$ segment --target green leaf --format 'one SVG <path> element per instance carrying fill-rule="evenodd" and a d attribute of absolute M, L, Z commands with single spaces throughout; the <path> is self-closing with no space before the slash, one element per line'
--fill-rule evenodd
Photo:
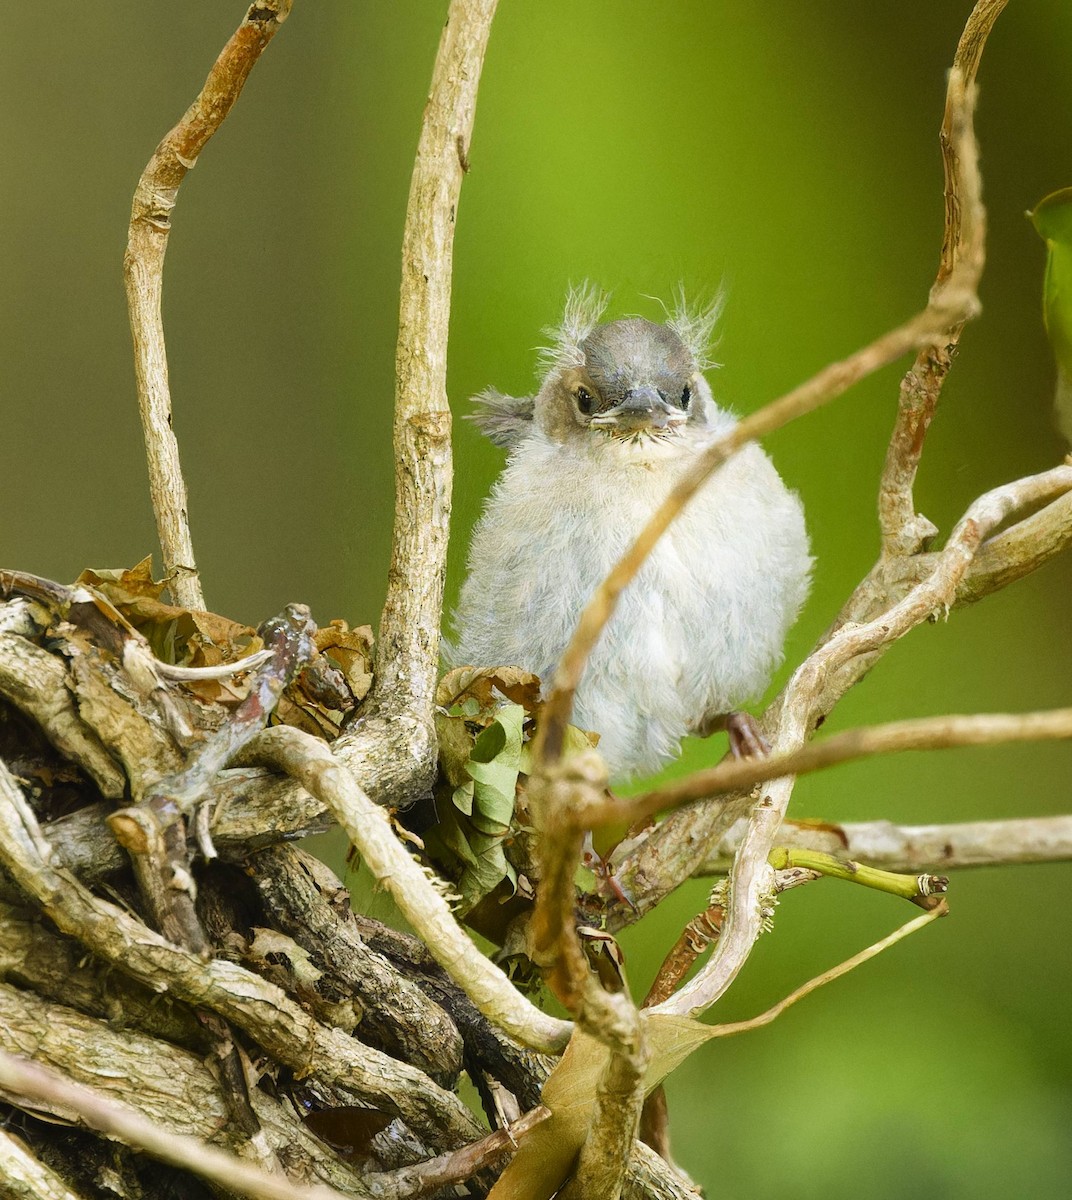
<path fill-rule="evenodd" d="M 1057 406 L 1058 422 L 1063 433 L 1072 441 L 1072 188 L 1066 188 L 1047 195 L 1029 215 L 1039 234 L 1046 242 L 1048 251 L 1043 290 L 1043 316 L 1057 365 Z"/>
<path fill-rule="evenodd" d="M 474 782 L 470 779 L 459 785 L 452 794 L 452 799 L 454 806 L 468 817 L 472 816 L 473 810 L 475 787 Z"/>
<path fill-rule="evenodd" d="M 477 737 L 466 769 L 474 784 L 473 825 L 484 833 L 501 837 L 508 833 L 514 808 L 516 783 L 520 767 L 524 710 L 520 705 L 507 705 L 500 710 L 496 720 Z"/>

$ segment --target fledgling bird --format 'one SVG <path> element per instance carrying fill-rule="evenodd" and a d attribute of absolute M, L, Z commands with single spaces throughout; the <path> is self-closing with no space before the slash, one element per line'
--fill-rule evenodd
<path fill-rule="evenodd" d="M 454 665 L 518 665 L 539 675 L 546 690 L 586 602 L 699 452 L 735 425 L 735 417 L 716 404 L 703 373 L 718 306 L 690 314 L 682 302 L 664 325 L 634 317 L 600 324 L 607 298 L 586 289 L 571 295 L 551 348 L 544 355 L 544 376 L 535 397 L 513 398 L 491 390 L 476 398 L 483 408 L 473 419 L 510 456 L 473 533 L 466 579 L 455 616 L 457 640 L 449 653 Z M 600 734 L 599 748 L 613 781 L 656 770 L 676 754 L 685 733 L 720 727 L 741 704 L 760 695 L 781 657 L 784 639 L 808 592 L 811 561 L 800 500 L 782 481 L 765 452 L 752 442 L 719 468 L 668 529 L 625 592 L 588 662 L 575 698 L 574 723 Z"/>

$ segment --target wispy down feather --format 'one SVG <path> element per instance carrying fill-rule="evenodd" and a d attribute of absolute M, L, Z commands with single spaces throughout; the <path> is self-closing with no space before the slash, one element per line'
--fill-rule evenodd
<path fill-rule="evenodd" d="M 545 373 L 566 367 L 583 365 L 584 361 L 581 345 L 597 326 L 607 307 L 610 297 L 607 292 L 587 280 L 579 285 L 571 287 L 567 295 L 563 318 L 559 324 L 545 328 L 543 332 L 552 339 L 550 345 L 540 348 L 538 352 L 540 369 Z"/>
<path fill-rule="evenodd" d="M 508 449 L 513 448 L 530 430 L 533 417 L 534 397 L 513 397 L 490 387 L 472 398 L 473 403 L 482 407 L 467 416 L 495 445 Z"/>
<path fill-rule="evenodd" d="M 721 290 L 710 300 L 690 303 L 686 300 L 683 286 L 679 285 L 675 290 L 669 304 L 661 304 L 667 317 L 667 324 L 680 338 L 690 352 L 700 371 L 712 369 L 719 365 L 712 357 L 712 352 L 718 344 L 713 332 L 724 307 L 725 297 Z"/>

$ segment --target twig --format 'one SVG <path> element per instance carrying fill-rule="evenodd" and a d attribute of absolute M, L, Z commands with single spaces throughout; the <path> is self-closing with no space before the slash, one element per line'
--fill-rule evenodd
<path fill-rule="evenodd" d="M 707 908 L 687 923 L 677 941 L 665 957 L 643 1002 L 642 1008 L 651 1008 L 670 998 L 700 956 L 720 936 L 724 914 L 725 898 L 717 888 Z"/>
<path fill-rule="evenodd" d="M 517 1040 L 542 1051 L 557 1052 L 564 1046 L 572 1028 L 569 1022 L 547 1016 L 521 995 L 502 972 L 479 952 L 454 918 L 445 899 L 396 837 L 383 810 L 373 804 L 324 743 L 291 727 L 277 726 L 262 733 L 243 751 L 243 760 L 267 763 L 294 776 L 335 815 L 373 874 L 390 892 L 397 905 L 440 964 L 463 989 L 479 1010 Z"/>
<path fill-rule="evenodd" d="M 938 918 L 947 915 L 948 908 L 942 900 L 936 906 L 840 964 L 805 983 L 769 1009 L 755 1017 L 742 1021 L 711 1026 L 710 1037 L 724 1037 L 751 1031 L 769 1024 L 794 1004 L 822 986 L 839 978 Z M 652 1012 L 661 1011 L 657 1006 Z"/>
<path fill-rule="evenodd" d="M 883 559 L 915 554 L 936 528 L 915 512 L 913 487 L 927 432 L 937 406 L 942 386 L 953 359 L 964 321 L 951 321 L 942 342 L 921 348 L 914 363 L 902 381 L 897 419 L 888 447 L 879 490 L 879 512 Z M 945 217 L 943 241 L 935 289 L 941 288 L 953 273 L 968 236 L 978 239 L 978 253 L 982 255 L 983 224 L 980 220 L 968 235 L 964 229 L 965 210 L 971 217 L 972 199 L 965 192 L 955 128 L 957 117 L 954 89 L 949 88 L 940 134 L 945 184 Z M 953 70 L 969 93 L 974 84 L 987 37 L 1008 0 L 979 0 L 969 17 L 954 55 Z"/>
<path fill-rule="evenodd" d="M 728 760 L 711 769 L 696 772 L 667 786 L 627 800 L 616 799 L 614 805 L 603 803 L 601 811 L 588 813 L 594 825 L 613 821 L 631 823 L 682 804 L 746 788 L 785 776 L 797 776 L 861 758 L 894 752 L 1067 739 L 1072 738 L 1072 707 L 1031 713 L 952 715 L 914 719 L 849 730 L 787 753 L 774 754 L 765 758 Z"/>
<path fill-rule="evenodd" d="M 530 778 L 527 797 L 537 835 L 536 840 L 540 874 L 535 906 L 529 926 L 529 955 L 542 972 L 549 987 L 568 1010 L 578 1014 L 592 983 L 591 972 L 577 930 L 574 879 L 588 825 L 574 818 L 579 797 L 581 810 L 598 803 L 604 792 L 606 780 L 601 761 L 596 755 L 578 755 L 563 763 L 553 765 L 547 773 L 537 773 Z"/>
<path fill-rule="evenodd" d="M 625 1180 L 631 1150 L 636 1140 L 644 1098 L 644 1074 L 650 1060 L 650 1051 L 639 1014 L 626 993 L 613 997 L 618 1017 L 614 1046 L 597 1084 L 595 1101 L 585 1138 L 573 1176 L 557 1194 L 563 1200 L 618 1200 Z"/>
<path fill-rule="evenodd" d="M 909 900 L 929 910 L 935 906 L 935 897 L 943 894 L 948 890 L 949 878 L 930 874 L 908 875 L 886 871 L 818 851 L 781 847 L 773 851 L 767 858 L 777 874 L 803 872 L 806 877 L 826 876 L 851 882 Z"/>
<path fill-rule="evenodd" d="M 270 661 L 258 669 L 250 682 L 248 693 L 226 724 L 191 754 L 183 771 L 152 783 L 138 804 L 115 812 L 108 821 L 119 842 L 130 852 L 136 877 L 155 924 L 169 940 L 206 958 L 212 951 L 196 907 L 191 857 L 186 836 L 187 820 L 227 759 L 264 724 L 288 681 L 315 652 L 311 637 L 314 627 L 307 607 L 291 604 L 282 615 L 267 622 L 262 632 L 267 647 L 274 652 Z M 251 1107 L 240 1052 L 225 1021 L 216 1013 L 203 1014 L 202 1019 L 214 1035 L 214 1052 L 236 1122 L 249 1134 L 259 1139 L 259 1125 Z M 216 856 L 206 829 L 200 838 L 203 848 Z"/>
<path fill-rule="evenodd" d="M 537 832 L 540 873 L 535 909 L 529 926 L 530 954 L 558 998 L 576 1015 L 579 1032 L 599 1039 L 610 1051 L 596 1083 L 596 1095 L 575 1172 L 559 1194 L 563 1200 L 618 1200 L 625 1179 L 630 1150 L 636 1139 L 644 1101 L 643 1077 L 650 1055 L 637 1008 L 625 989 L 612 993 L 590 968 L 577 931 L 574 877 L 586 827 L 576 819 L 575 798 L 584 797 L 579 812 L 595 802 L 605 789 L 605 768 L 596 754 L 578 754 L 563 762 L 550 763 L 530 779 L 528 797 Z"/>
<path fill-rule="evenodd" d="M 129 1106 L 110 1099 L 99 1092 L 69 1079 L 58 1072 L 0 1050 L 0 1087 L 29 1107 L 57 1105 L 72 1111 L 89 1127 L 146 1152 L 163 1161 L 206 1178 L 233 1192 L 260 1200 L 351 1200 L 345 1194 L 323 1184 L 295 1184 L 278 1175 L 268 1173 L 195 1138 L 167 1132 Z"/>
<path fill-rule="evenodd" d="M 391 566 L 379 632 L 369 719 L 394 742 L 405 740 L 395 757 L 407 763 L 410 795 L 394 797 L 398 803 L 411 803 L 414 795 L 430 788 L 437 767 L 433 715 L 451 498 L 451 415 L 445 390 L 455 216 L 472 133 L 477 92 L 484 55 L 497 0 L 452 0 L 437 55 L 412 175 L 403 242 L 394 432 L 396 494 Z"/>
<path fill-rule="evenodd" d="M 540 1105 L 525 1113 L 507 1127 L 495 1130 L 479 1141 L 444 1155 L 391 1172 L 366 1175 L 364 1181 L 377 1200 L 407 1200 L 425 1195 L 439 1188 L 471 1178 L 476 1172 L 516 1151 L 518 1142 L 524 1135 L 551 1116 L 550 1110 Z"/>
<path fill-rule="evenodd" d="M 954 134 L 960 166 L 965 218 L 962 251 L 949 278 L 932 290 L 926 309 L 843 361 L 831 365 L 783 397 L 742 419 L 731 432 L 710 445 L 670 492 L 629 549 L 597 589 L 583 611 L 574 634 L 556 670 L 551 693 L 544 708 L 535 746 L 536 759 L 557 760 L 577 687 L 588 658 L 622 594 L 667 528 L 713 472 L 743 445 L 827 404 L 860 380 L 911 350 L 932 345 L 952 323 L 967 321 L 979 308 L 975 290 L 983 266 L 982 211 L 975 145 L 970 126 L 972 96 L 951 76 L 950 104 L 956 118 Z"/>
<path fill-rule="evenodd" d="M 292 0 L 257 0 L 215 62 L 197 98 L 178 123 L 161 141 L 139 180 L 133 200 L 124 269 L 134 349 L 138 397 L 149 469 L 151 494 L 169 587 L 179 606 L 201 610 L 204 603 L 189 530 L 186 489 L 180 466 L 177 440 L 172 429 L 170 392 L 161 309 L 163 266 L 179 186 L 205 146 L 230 111 L 256 61 L 290 11 Z"/>
<path fill-rule="evenodd" d="M 957 592 L 957 605 L 973 603 L 1029 574 L 1072 545 L 1072 492 L 1068 492 L 984 543 Z M 904 575 L 897 580 L 910 581 L 925 577 L 932 568 L 934 557 L 930 552 L 912 556 L 906 561 Z"/>
<path fill-rule="evenodd" d="M 1027 864 L 1072 860 L 1072 816 L 1047 817 L 913 826 L 899 826 L 887 821 L 835 824 L 801 821 L 785 821 L 776 836 L 794 848 L 810 849 L 896 871 L 950 870 L 971 867 Z M 722 874 L 728 871 L 744 830 L 743 820 L 724 836 L 701 867 L 697 874 Z"/>
<path fill-rule="evenodd" d="M 303 605 L 291 604 L 279 615 L 266 622 L 260 632 L 269 651 L 269 659 L 258 668 L 250 681 L 247 694 L 220 729 L 193 751 L 181 772 L 158 781 L 147 789 L 138 808 L 119 810 L 109 822 L 122 844 L 129 845 L 128 823 L 132 821 L 141 826 L 149 819 L 161 830 L 182 817 L 190 818 L 221 769 L 265 724 L 288 683 L 316 653 L 311 634 L 316 630 L 309 609 Z"/>

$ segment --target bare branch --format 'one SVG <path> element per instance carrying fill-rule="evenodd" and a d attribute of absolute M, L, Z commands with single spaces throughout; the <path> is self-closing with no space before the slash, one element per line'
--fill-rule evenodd
<path fill-rule="evenodd" d="M 410 795 L 397 800 L 411 803 L 413 793 L 429 788 L 435 773 L 436 748 L 433 715 L 451 498 L 451 416 L 446 393 L 447 352 L 455 220 L 462 179 L 467 169 L 477 93 L 484 55 L 497 0 L 452 0 L 438 51 L 412 175 L 403 242 L 394 432 L 396 491 L 392 557 L 377 646 L 371 712 L 394 743 L 404 740 L 395 757 L 408 760 Z"/>
<path fill-rule="evenodd" d="M 710 1037 L 723 1037 L 754 1030 L 769 1024 L 794 1004 L 822 986 L 839 978 L 940 917 L 947 915 L 948 909 L 946 903 L 942 901 L 932 909 L 902 926 L 891 934 L 861 951 L 847 960 L 803 984 L 782 1000 L 758 1016 L 742 1021 L 712 1026 Z M 670 1005 L 656 1007 L 652 1012 L 673 1011 Z"/>
<path fill-rule="evenodd" d="M 956 604 L 973 603 L 1029 574 L 1072 545 L 1072 491 L 1057 498 L 1040 510 L 986 541 L 978 552 L 970 570 L 958 589 Z M 928 573 L 933 561 L 932 554 L 918 554 L 907 561 L 916 579 Z"/>
<path fill-rule="evenodd" d="M 266 762 L 294 776 L 334 814 L 375 877 L 389 890 L 397 906 L 442 966 L 481 1011 L 514 1038 L 538 1050 L 557 1052 L 565 1045 L 572 1027 L 569 1022 L 547 1016 L 521 995 L 499 968 L 480 953 L 455 919 L 445 899 L 395 836 L 382 809 L 373 804 L 325 744 L 291 727 L 277 726 L 262 733 L 244 751 L 244 760 Z"/>
<path fill-rule="evenodd" d="M 192 609 L 205 608 L 189 530 L 186 489 L 179 461 L 178 444 L 173 431 L 167 361 L 161 310 L 163 267 L 179 185 L 231 109 L 256 61 L 289 13 L 293 0 L 260 0 L 252 6 L 214 64 L 199 95 L 177 125 L 161 141 L 140 178 L 134 194 L 124 266 L 128 304 L 134 347 L 138 398 L 149 469 L 151 495 L 169 587 L 178 605 Z"/>
<path fill-rule="evenodd" d="M 1063 466 L 995 489 L 976 500 L 956 527 L 937 559 L 932 577 L 914 587 L 901 601 L 865 624 L 844 626 L 797 669 L 773 709 L 775 723 L 772 740 L 776 752 L 800 748 L 814 729 L 819 716 L 825 714 L 889 645 L 932 614 L 943 613 L 952 605 L 958 587 L 982 541 L 1014 511 L 1049 499 L 1072 486 L 1072 468 Z M 778 777 L 753 810 L 731 876 L 731 900 L 717 949 L 700 973 L 668 1002 L 667 1011 L 697 1013 L 713 1003 L 735 977 L 762 928 L 766 897 L 773 887 L 772 870 L 767 860 L 792 793 L 793 777 Z"/>
<path fill-rule="evenodd" d="M 784 821 L 777 836 L 781 844 L 823 852 L 896 871 L 948 870 L 969 867 L 1028 864 L 1072 860 L 1072 816 L 1060 816 L 914 826 L 901 826 L 885 821 L 838 824 L 803 821 Z M 721 839 L 697 874 L 722 874 L 728 871 L 746 825 L 741 820 Z"/>
<path fill-rule="evenodd" d="M 537 1105 L 506 1127 L 494 1131 L 479 1141 L 447 1154 L 393 1172 L 367 1175 L 365 1180 L 372 1194 L 379 1200 L 407 1200 L 425 1195 L 450 1184 L 464 1181 L 486 1166 L 501 1160 L 516 1151 L 519 1139 L 551 1116 L 550 1109 Z"/>
<path fill-rule="evenodd" d="M 673 807 L 719 794 L 742 789 L 785 776 L 797 776 L 849 761 L 894 752 L 1067 739 L 1072 738 L 1072 708 L 1018 714 L 992 714 L 950 715 L 893 722 L 884 725 L 852 729 L 793 751 L 758 759 L 728 760 L 711 769 L 698 772 L 659 789 L 613 805 L 604 804 L 602 813 L 592 814 L 594 824 L 615 821 L 632 823 Z"/>
<path fill-rule="evenodd" d="M 976 554 L 988 535 L 1016 510 L 1044 503 L 1072 489 L 1072 466 L 1064 466 L 999 487 L 976 500 L 955 528 L 946 546 L 930 560 L 931 573 L 907 592 L 897 604 L 881 606 L 874 598 L 872 619 L 859 623 L 846 622 L 800 666 L 763 718 L 768 736 L 777 751 L 798 751 L 839 699 L 867 672 L 891 644 L 929 617 L 944 615 L 953 604 Z M 750 794 L 740 792 L 675 811 L 616 864 L 616 874 L 641 914 L 649 909 L 702 863 L 708 846 L 751 807 Z M 775 781 L 769 793 L 784 807 L 792 791 L 793 779 L 784 777 Z M 608 916 L 611 927 L 635 918 L 635 911 L 621 906 Z M 762 854 L 763 861 L 773 844 L 772 840 Z M 773 839 L 775 827 L 766 831 Z"/>
<path fill-rule="evenodd" d="M 598 803 L 606 784 L 605 771 L 597 755 L 578 755 L 565 762 L 552 766 L 548 775 L 538 774 L 531 777 L 526 795 L 535 828 L 540 877 L 535 906 L 528 930 L 529 954 L 555 995 L 572 1013 L 579 1013 L 592 985 L 591 972 L 577 931 L 574 881 L 587 826 L 574 818 L 576 798 L 583 797 L 580 809 Z"/>
<path fill-rule="evenodd" d="M 933 525 L 915 512 L 913 487 L 927 431 L 936 409 L 943 383 L 951 365 L 963 325 L 963 320 L 951 322 L 942 341 L 922 348 L 901 384 L 898 415 L 888 448 L 880 484 L 879 511 L 883 558 L 916 553 L 928 536 L 935 532 Z M 942 152 L 945 183 L 945 224 L 935 289 L 940 289 L 955 271 L 959 258 L 966 253 L 977 253 L 982 259 L 984 230 L 981 219 L 968 231 L 965 215 L 971 220 L 972 199 L 964 189 L 964 168 L 956 138 L 957 104 L 953 82 L 957 77 L 965 90 L 971 92 L 988 35 L 1008 0 L 979 0 L 969 17 L 956 51 L 939 138 Z M 977 247 L 965 247 L 968 237 L 979 240 Z"/>

